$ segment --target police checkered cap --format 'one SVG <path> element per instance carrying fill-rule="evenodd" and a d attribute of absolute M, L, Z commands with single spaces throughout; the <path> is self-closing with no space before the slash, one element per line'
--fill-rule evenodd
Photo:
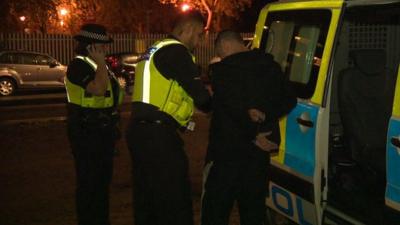
<path fill-rule="evenodd" d="M 113 39 L 107 35 L 105 27 L 101 25 L 97 24 L 86 24 L 81 27 L 81 28 L 80 32 L 76 35 L 73 37 L 77 40 L 82 42 L 91 43 L 110 43 L 114 40 Z"/>

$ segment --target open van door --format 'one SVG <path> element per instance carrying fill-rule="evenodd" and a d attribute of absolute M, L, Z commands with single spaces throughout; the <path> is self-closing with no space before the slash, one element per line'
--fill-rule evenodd
<path fill-rule="evenodd" d="M 304 2 L 281 2 L 268 5 L 261 11 L 256 28 L 255 38 L 252 47 L 260 48 L 273 55 L 292 85 L 298 98 L 298 104 L 290 114 L 280 122 L 282 140 L 278 157 L 273 158 L 271 162 L 271 180 L 269 188 L 270 195 L 267 201 L 267 206 L 299 224 L 312 225 L 321 224 L 324 204 L 326 197 L 328 133 L 329 121 L 329 110 L 324 99 L 328 92 L 328 75 L 334 43 L 335 35 L 340 18 L 343 1 L 317 1 Z"/>
<path fill-rule="evenodd" d="M 271 169 L 270 195 L 266 201 L 269 208 L 299 224 L 362 225 L 391 225 L 400 224 L 400 81 L 399 74 L 400 44 L 400 0 L 292 0 L 277 2 L 267 5 L 260 14 L 252 47 L 261 49 L 272 54 L 289 80 L 298 98 L 298 104 L 288 116 L 280 121 L 282 141 L 278 157 L 272 158 Z"/>
<path fill-rule="evenodd" d="M 392 115 L 389 124 L 387 139 L 387 150 L 386 154 L 387 170 L 387 181 L 385 197 L 385 203 L 389 210 L 388 215 L 391 221 L 400 221 L 400 65 L 399 67 L 397 77 L 396 87 L 394 100 L 393 105 Z"/>

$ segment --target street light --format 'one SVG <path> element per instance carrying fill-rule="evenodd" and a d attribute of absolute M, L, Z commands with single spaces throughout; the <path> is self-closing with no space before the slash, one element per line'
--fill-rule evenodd
<path fill-rule="evenodd" d="M 187 3 L 183 3 L 181 6 L 181 11 L 184 12 L 185 12 L 191 9 L 191 6 Z"/>
<path fill-rule="evenodd" d="M 61 8 L 63 9 L 60 9 L 60 15 L 63 16 L 67 15 L 68 14 L 68 10 L 64 9 L 66 8 Z"/>
<path fill-rule="evenodd" d="M 66 21 L 68 18 L 69 11 L 64 7 L 62 7 L 58 9 L 59 16 L 60 22 L 59 20 L 59 24 L 63 30 L 66 29 Z"/>
<path fill-rule="evenodd" d="M 23 22 L 26 20 L 26 17 L 24 16 L 20 16 L 19 19 L 22 23 Z"/>

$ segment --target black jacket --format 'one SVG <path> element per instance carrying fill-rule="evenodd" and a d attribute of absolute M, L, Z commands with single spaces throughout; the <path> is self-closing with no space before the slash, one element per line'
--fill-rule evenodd
<path fill-rule="evenodd" d="M 253 141 L 257 133 L 267 131 L 272 131 L 272 135 L 268 138 L 276 143 L 280 143 L 279 127 L 278 119 L 289 112 L 296 104 L 296 99 L 290 90 L 288 81 L 281 71 L 279 64 L 274 61 L 272 55 L 266 54 L 259 50 L 252 50 L 239 53 L 226 57 L 221 61 L 210 66 L 210 77 L 214 93 L 212 106 L 213 110 L 213 115 L 211 119 L 209 145 L 207 155 L 207 160 L 229 161 L 233 162 L 243 160 L 250 156 L 254 147 Z M 266 113 L 266 121 L 260 125 L 251 121 L 247 110 L 253 108 L 258 109 Z"/>

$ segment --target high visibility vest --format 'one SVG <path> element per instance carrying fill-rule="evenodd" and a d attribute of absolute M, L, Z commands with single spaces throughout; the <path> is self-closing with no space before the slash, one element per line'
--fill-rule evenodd
<path fill-rule="evenodd" d="M 175 44 L 184 45 L 180 42 L 173 39 L 166 39 L 156 43 L 150 48 L 149 48 L 144 56 L 142 56 L 142 60 L 137 64 L 134 87 L 133 89 L 132 102 L 142 102 L 155 106 L 160 110 L 172 116 L 181 126 L 185 126 L 190 120 L 194 110 L 194 104 L 192 99 L 176 80 L 166 78 L 159 72 L 154 63 L 153 58 L 155 53 L 162 48 L 168 45 Z"/>
<path fill-rule="evenodd" d="M 118 83 L 118 93 L 114 93 L 111 83 L 111 79 L 115 79 L 115 77 L 111 76 L 108 82 L 107 89 L 104 96 L 96 96 L 85 91 L 85 89 L 80 86 L 73 83 L 69 81 L 67 77 L 65 79 L 65 85 L 67 93 L 68 102 L 78 105 L 85 108 L 108 108 L 113 107 L 114 103 L 114 94 L 118 94 L 118 104 L 122 104 L 124 93 L 117 80 L 114 81 Z M 96 71 L 97 67 L 96 63 L 88 57 L 80 56 L 74 57 L 80 59 L 87 63 Z"/>

